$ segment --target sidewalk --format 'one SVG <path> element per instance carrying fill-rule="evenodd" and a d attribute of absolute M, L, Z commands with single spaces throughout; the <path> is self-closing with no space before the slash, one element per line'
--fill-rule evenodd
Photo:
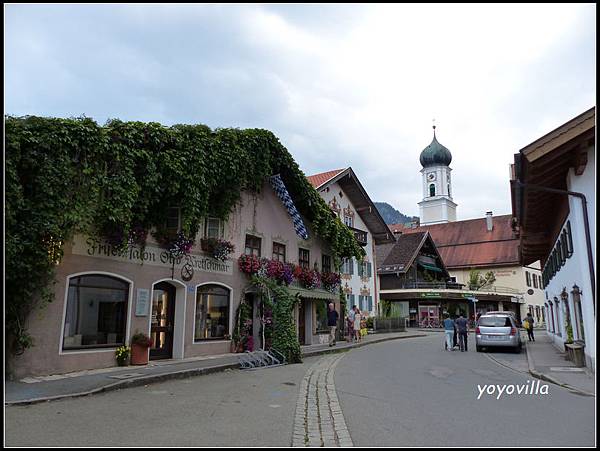
<path fill-rule="evenodd" d="M 19 381 L 5 381 L 5 405 L 18 404 L 28 404 L 59 399 L 67 397 L 75 397 L 146 384 L 177 378 L 184 378 L 232 369 L 239 369 L 238 359 L 241 354 L 224 354 L 213 356 L 199 357 L 181 360 L 151 361 L 148 365 L 142 366 L 112 367 L 51 376 L 26 378 Z M 335 347 L 330 347 L 326 344 L 306 346 L 301 347 L 303 356 L 307 357 L 342 351 L 384 341 L 425 336 L 424 333 L 406 332 L 379 334 L 370 334 L 358 343 L 339 342 Z"/>
<path fill-rule="evenodd" d="M 561 386 L 583 395 L 595 396 L 595 379 L 588 368 L 577 368 L 573 363 L 565 358 L 565 354 L 560 352 L 552 343 L 551 339 L 547 335 L 544 331 L 534 332 L 536 342 L 528 342 L 526 334 L 523 335 L 527 356 L 529 371 L 533 376 Z"/>

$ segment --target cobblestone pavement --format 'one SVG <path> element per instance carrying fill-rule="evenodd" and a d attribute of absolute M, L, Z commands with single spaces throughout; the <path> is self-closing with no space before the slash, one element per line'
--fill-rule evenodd
<path fill-rule="evenodd" d="M 324 446 L 333 447 L 337 446 L 348 447 L 354 446 L 343 416 L 335 388 L 334 379 L 335 368 L 340 360 L 344 357 L 345 353 L 324 357 L 312 366 L 307 372 L 302 381 L 296 407 L 292 446 L 301 446 L 320 447 Z"/>

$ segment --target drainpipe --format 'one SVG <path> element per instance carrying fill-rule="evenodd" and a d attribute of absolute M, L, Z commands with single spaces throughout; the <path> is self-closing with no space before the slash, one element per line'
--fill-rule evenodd
<path fill-rule="evenodd" d="M 588 215 L 587 206 L 587 201 L 585 195 L 582 193 L 565 190 L 555 189 L 533 184 L 523 183 L 519 179 L 514 180 L 518 185 L 524 188 L 529 189 L 573 196 L 578 197 L 582 202 L 583 215 L 587 249 L 588 259 L 588 263 L 590 274 L 590 279 L 592 294 L 592 300 L 595 314 L 595 281 L 593 259 Z"/>

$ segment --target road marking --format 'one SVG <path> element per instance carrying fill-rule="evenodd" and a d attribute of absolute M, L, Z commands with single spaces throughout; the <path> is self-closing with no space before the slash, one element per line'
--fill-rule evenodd
<path fill-rule="evenodd" d="M 550 371 L 555 372 L 585 372 L 582 368 L 574 367 L 549 367 Z"/>
<path fill-rule="evenodd" d="M 344 354 L 325 357 L 316 362 L 307 372 L 302 381 L 299 395 L 297 401 L 292 446 L 353 446 L 351 438 L 343 416 L 335 388 L 334 379 L 335 368 Z"/>

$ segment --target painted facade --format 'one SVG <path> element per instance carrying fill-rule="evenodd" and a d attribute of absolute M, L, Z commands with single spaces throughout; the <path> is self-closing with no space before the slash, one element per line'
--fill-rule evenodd
<path fill-rule="evenodd" d="M 151 334 L 158 343 L 169 347 L 167 358 L 178 359 L 230 352 L 235 313 L 242 297 L 249 296 L 247 275 L 238 270 L 237 258 L 245 251 L 247 234 L 260 238 L 260 252 L 263 257 L 272 258 L 273 242 L 285 246 L 286 261 L 298 263 L 300 247 L 309 251 L 311 268 L 315 263 L 320 269 L 323 254 L 327 255 L 327 245 L 313 234 L 309 224 L 305 223 L 309 231 L 309 237 L 306 241 L 296 234 L 289 214 L 269 184 L 265 183 L 260 194 L 244 193 L 224 224 L 212 220 L 216 233 L 234 244 L 236 249 L 225 263 L 212 259 L 196 245 L 188 257 L 180 260 L 169 259 L 168 253 L 154 242 L 150 233 L 145 251 L 133 248 L 122 256 L 104 242 L 98 243 L 80 235 L 64 245 L 64 257 L 56 269 L 55 301 L 31 313 L 27 326 L 34 339 L 34 346 L 15 359 L 14 375 L 19 378 L 28 375 L 48 375 L 115 366 L 115 348 L 122 343 L 129 345 L 132 336 L 138 331 Z M 317 329 L 327 302 L 334 301 L 339 312 L 339 296 L 320 290 L 305 294 L 295 313 L 298 334 L 305 344 L 318 343 L 322 336 Z M 172 318 L 164 333 L 158 328 L 168 309 Z M 97 333 L 101 324 L 117 331 L 113 333 Z M 254 320 L 253 328 L 256 344 L 260 325 Z M 106 326 L 110 321 L 122 321 L 121 325 Z M 197 238 L 196 243 L 208 232 L 206 228 Z M 119 318 L 115 320 L 115 311 L 120 311 Z M 165 307 L 168 303 L 172 306 L 170 310 Z"/>

